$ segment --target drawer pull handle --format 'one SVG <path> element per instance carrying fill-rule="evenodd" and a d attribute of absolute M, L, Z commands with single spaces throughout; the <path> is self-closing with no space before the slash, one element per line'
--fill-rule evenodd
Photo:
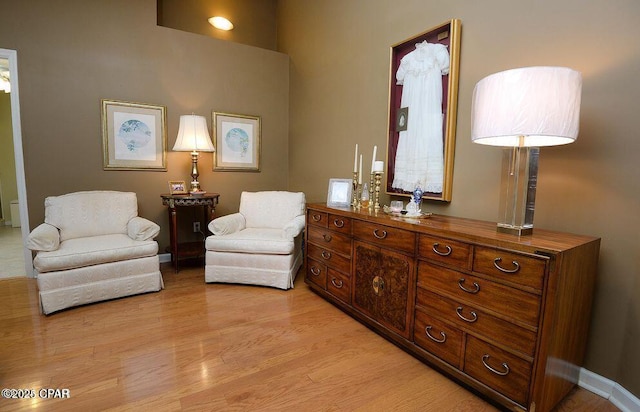
<path fill-rule="evenodd" d="M 379 276 L 375 276 L 372 282 L 372 287 L 374 291 L 374 293 L 378 296 L 382 294 L 384 287 L 384 279 Z"/>
<path fill-rule="evenodd" d="M 442 339 L 439 339 L 431 335 L 430 331 L 432 328 L 432 326 L 426 326 L 425 329 L 425 334 L 432 340 L 437 343 L 444 343 L 446 340 L 446 335 L 445 333 L 441 331 L 440 334 L 442 337 Z"/>
<path fill-rule="evenodd" d="M 482 358 L 482 361 L 485 367 L 495 374 L 502 376 L 506 376 L 510 371 L 510 369 L 506 362 L 501 365 L 504 369 L 504 371 L 500 371 L 495 369 L 489 365 L 488 365 L 486 361 L 490 358 L 490 355 L 486 354 L 484 354 Z"/>
<path fill-rule="evenodd" d="M 332 238 L 332 236 L 327 234 L 323 234 L 323 239 L 327 242 L 331 242 Z"/>
<path fill-rule="evenodd" d="M 442 256 L 449 256 L 452 252 L 452 248 L 448 245 L 445 246 L 447 250 L 446 252 L 442 252 L 438 250 L 438 249 L 440 245 L 439 243 L 434 243 L 432 249 L 435 254 Z"/>
<path fill-rule="evenodd" d="M 479 284 L 477 282 L 473 282 L 473 285 L 475 289 L 468 289 L 462 284 L 466 283 L 464 278 L 460 278 L 458 282 L 458 284 L 459 288 L 465 292 L 472 294 L 476 294 L 479 292 L 480 288 Z"/>
<path fill-rule="evenodd" d="M 334 278 L 333 279 L 332 277 L 331 282 L 336 288 L 342 288 L 344 284 L 342 280 Z"/>
<path fill-rule="evenodd" d="M 318 268 L 314 266 L 313 265 L 310 269 L 311 274 L 315 276 L 319 276 L 321 272 L 322 271 Z"/>
<path fill-rule="evenodd" d="M 317 214 L 314 214 L 313 213 L 312 218 L 315 222 L 319 222 L 321 219 L 321 215 Z"/>
<path fill-rule="evenodd" d="M 323 250 L 321 254 L 322 257 L 327 260 L 330 259 L 331 259 L 331 253 Z"/>
<path fill-rule="evenodd" d="M 477 321 L 478 318 L 476 312 L 472 311 L 470 312 L 473 317 L 471 318 L 466 318 L 466 317 L 462 315 L 463 308 L 459 306 L 459 307 L 456 308 L 456 312 L 459 318 L 469 323 L 473 323 Z"/>
<path fill-rule="evenodd" d="M 507 269 L 500 266 L 500 262 L 503 260 L 499 257 L 494 259 L 493 263 L 496 268 L 502 272 L 506 273 L 510 273 L 510 274 L 518 272 L 520 270 L 520 266 L 516 260 L 512 261 L 512 265 L 514 266 L 514 269 Z"/>
<path fill-rule="evenodd" d="M 374 229 L 373 234 L 376 238 L 381 239 L 385 239 L 387 235 L 387 231 L 386 230 L 382 230 L 382 234 L 380 236 L 378 233 L 378 229 Z"/>
<path fill-rule="evenodd" d="M 335 218 L 333 222 L 336 227 L 340 228 L 344 227 L 344 222 L 341 218 L 340 220 L 336 219 Z"/>

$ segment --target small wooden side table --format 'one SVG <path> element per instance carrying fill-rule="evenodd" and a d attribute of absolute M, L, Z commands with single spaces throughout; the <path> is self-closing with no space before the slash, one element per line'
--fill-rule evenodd
<path fill-rule="evenodd" d="M 204 252 L 204 242 L 188 242 L 180 243 L 178 239 L 177 218 L 179 208 L 188 207 L 203 207 L 205 231 L 209 222 L 214 219 L 215 208 L 218 203 L 219 193 L 207 193 L 198 196 L 194 196 L 187 194 L 161 194 L 162 204 L 168 207 L 170 230 L 170 249 L 172 262 L 177 273 L 178 271 L 178 263 L 181 258 L 194 258 L 203 256 Z"/>

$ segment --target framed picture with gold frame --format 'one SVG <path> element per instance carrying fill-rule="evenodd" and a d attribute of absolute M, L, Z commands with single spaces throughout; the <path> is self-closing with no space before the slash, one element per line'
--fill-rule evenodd
<path fill-rule="evenodd" d="M 169 181 L 169 191 L 171 195 L 178 194 L 186 194 L 187 192 L 185 181 Z"/>
<path fill-rule="evenodd" d="M 387 157 L 387 171 L 386 194 L 410 197 L 416 186 L 421 186 L 424 199 L 451 201 L 456 130 L 461 31 L 461 20 L 453 19 L 447 22 L 392 46 L 390 50 L 390 70 Z"/>
<path fill-rule="evenodd" d="M 102 136 L 103 144 L 103 170 L 145 170 L 166 171 L 166 148 L 167 144 L 166 125 L 166 106 L 101 99 Z"/>
<path fill-rule="evenodd" d="M 261 120 L 259 116 L 213 112 L 212 119 L 215 151 L 213 155 L 213 171 L 239 171 L 260 172 L 261 134 Z"/>

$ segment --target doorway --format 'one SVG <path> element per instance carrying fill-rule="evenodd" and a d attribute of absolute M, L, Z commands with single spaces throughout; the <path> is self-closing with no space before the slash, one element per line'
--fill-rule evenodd
<path fill-rule="evenodd" d="M 33 264 L 31 251 L 24 247 L 24 240 L 28 237 L 29 231 L 28 210 L 22 141 L 20 111 L 19 97 L 17 52 L 14 50 L 0 48 L 0 60 L 1 70 L 6 74 L 2 77 L 8 77 L 10 89 L 9 94 L 10 113 L 12 141 L 13 145 L 13 157 L 15 161 L 15 179 L 17 191 L 17 203 L 13 202 L 14 207 L 17 212 L 15 218 L 19 222 L 12 222 L 12 226 L 19 227 L 20 231 L 20 238 L 22 243 L 14 255 L 14 259 L 21 251 L 24 265 L 24 274 L 28 277 L 34 277 Z M 14 199 L 2 199 L 5 203 Z M 3 89 L 0 93 L 4 93 Z"/>

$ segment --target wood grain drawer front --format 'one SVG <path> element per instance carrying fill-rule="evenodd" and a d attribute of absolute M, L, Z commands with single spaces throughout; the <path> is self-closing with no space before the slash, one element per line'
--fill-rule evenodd
<path fill-rule="evenodd" d="M 318 226 L 326 228 L 328 227 L 328 213 L 323 212 L 319 212 L 308 208 L 307 213 L 307 217 L 306 222 L 311 225 Z"/>
<path fill-rule="evenodd" d="M 331 230 L 343 233 L 350 235 L 351 234 L 352 220 L 348 218 L 338 215 L 332 214 L 328 214 L 328 228 Z"/>
<path fill-rule="evenodd" d="M 308 240 L 310 242 L 343 255 L 347 256 L 351 256 L 351 239 L 349 236 L 330 231 L 329 230 L 315 227 L 309 227 Z"/>
<path fill-rule="evenodd" d="M 327 289 L 330 293 L 346 303 L 351 304 L 351 282 L 350 277 L 344 274 L 334 270 L 328 267 L 327 276 Z"/>
<path fill-rule="evenodd" d="M 417 291 L 417 297 L 416 304 L 426 312 L 463 330 L 479 336 L 483 336 L 490 341 L 499 342 L 506 347 L 528 356 L 533 356 L 536 342 L 536 333 L 532 331 L 495 317 L 482 311 L 481 308 L 463 303 L 432 293 L 420 287 Z"/>
<path fill-rule="evenodd" d="M 401 251 L 411 254 L 415 254 L 415 242 L 416 234 L 407 230 L 399 229 L 373 223 L 356 220 L 353 225 L 353 232 L 354 236 L 365 241 L 384 247 Z"/>
<path fill-rule="evenodd" d="M 326 290 L 327 269 L 326 265 L 312 259 L 308 258 L 307 261 L 306 279 L 320 287 Z"/>
<path fill-rule="evenodd" d="M 498 314 L 533 327 L 537 327 L 539 317 L 541 301 L 540 296 L 487 280 L 425 262 L 420 260 L 418 268 L 418 281 L 420 285 L 428 290 L 480 307 L 485 308 Z"/>
<path fill-rule="evenodd" d="M 469 269 L 469 260 L 471 253 L 471 245 L 465 243 L 442 238 L 433 237 L 425 235 L 419 235 L 418 248 L 419 256 L 425 258 L 452 266 Z"/>
<path fill-rule="evenodd" d="M 543 286 L 543 282 L 548 260 L 546 257 L 536 257 L 514 253 L 497 249 L 481 247 L 476 247 L 473 263 L 473 271 L 494 277 L 519 285 L 535 289 L 536 291 L 540 291 Z"/>
<path fill-rule="evenodd" d="M 463 332 L 421 311 L 416 310 L 415 316 L 414 341 L 417 345 L 459 369 L 462 350 Z"/>
<path fill-rule="evenodd" d="M 468 374 L 523 406 L 527 405 L 528 397 L 528 391 L 532 368 L 531 363 L 512 355 L 477 338 L 469 336 L 466 343 L 464 371 Z"/>
<path fill-rule="evenodd" d="M 325 249 L 309 243 L 308 248 L 308 256 L 324 264 L 329 267 L 336 269 L 345 273 L 349 274 L 351 270 L 351 260 L 334 252 L 330 250 Z"/>

